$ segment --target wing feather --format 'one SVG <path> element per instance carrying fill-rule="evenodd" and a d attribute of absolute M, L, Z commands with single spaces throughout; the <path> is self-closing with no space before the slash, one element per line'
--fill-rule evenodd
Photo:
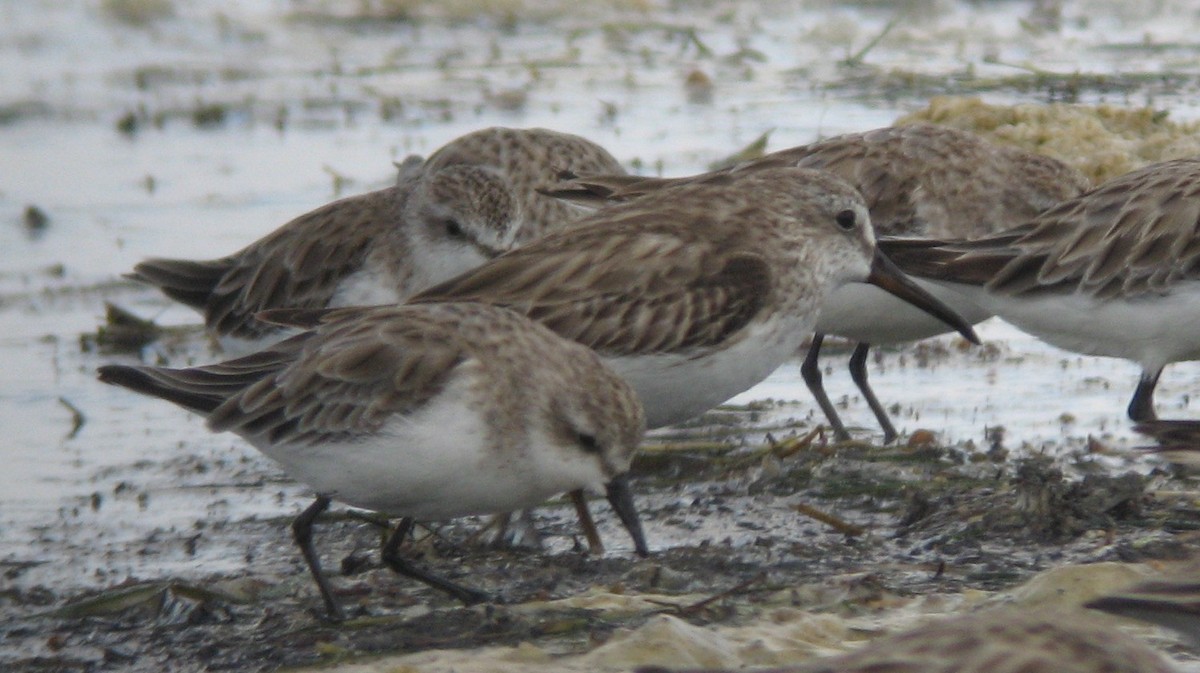
<path fill-rule="evenodd" d="M 207 416 L 212 431 L 231 430 L 259 443 L 311 443 L 351 439 L 377 431 L 391 416 L 411 413 L 437 394 L 468 356 L 444 324 L 429 320 L 415 320 L 395 306 L 328 311 L 318 327 L 254 354 L 227 362 L 188 369 L 114 365 L 100 369 L 102 380 L 160 397 Z"/>
<path fill-rule="evenodd" d="M 1165 292 L 1179 282 L 1200 280 L 1200 158 L 1161 162 L 1114 179 L 1078 197 L 1049 210 L 1028 223 L 1002 233 L 968 241 L 937 242 L 897 252 L 901 268 L 916 275 L 943 280 L 986 285 L 990 291 L 1013 296 L 1066 290 L 1083 292 L 1099 298 L 1126 297 L 1153 292 Z M 889 255 L 887 243 L 880 242 Z"/>
<path fill-rule="evenodd" d="M 222 259 L 204 262 L 164 259 L 149 259 L 136 266 L 132 277 L 157 286 L 167 295 L 203 311 L 207 327 L 217 333 L 249 338 L 261 336 L 272 328 L 253 320 L 254 314 L 274 306 L 306 308 L 325 306 L 334 294 L 338 281 L 361 267 L 372 243 L 397 221 L 397 209 L 401 207 L 402 188 L 394 187 L 336 201 L 296 218 L 241 251 Z"/>
<path fill-rule="evenodd" d="M 504 254 L 483 266 L 418 294 L 411 302 L 469 301 L 509 307 L 542 323 L 558 333 L 610 356 L 686 351 L 714 346 L 747 324 L 764 305 L 773 285 L 767 262 L 753 253 L 731 253 L 721 242 L 695 232 L 706 227 L 705 221 L 695 222 L 696 229 L 657 228 L 653 222 L 632 221 L 577 229 L 564 236 L 554 236 Z"/>

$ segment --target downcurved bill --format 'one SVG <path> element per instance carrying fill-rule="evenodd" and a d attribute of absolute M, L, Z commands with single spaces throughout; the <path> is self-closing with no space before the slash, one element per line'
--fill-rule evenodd
<path fill-rule="evenodd" d="M 618 517 L 633 539 L 635 549 L 638 555 L 644 557 L 649 554 L 640 520 L 628 486 L 627 475 L 623 474 L 614 478 L 606 487 L 606 495 L 608 500 Z"/>
<path fill-rule="evenodd" d="M 880 288 L 929 314 L 953 328 L 969 341 L 978 345 L 980 341 L 970 324 L 946 305 L 923 289 L 907 276 L 877 248 L 875 252 L 870 274 L 866 281 Z"/>

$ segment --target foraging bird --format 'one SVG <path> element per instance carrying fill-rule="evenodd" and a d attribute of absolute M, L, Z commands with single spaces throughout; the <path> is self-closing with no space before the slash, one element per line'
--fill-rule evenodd
<path fill-rule="evenodd" d="M 1172 362 L 1200 359 L 1200 235 L 1200 158 L 1159 162 L 1113 179 L 1008 231 L 967 241 L 888 241 L 885 249 L 906 272 L 956 291 L 1018 328 L 1060 348 L 1083 354 L 1124 358 L 1138 363 L 1143 370 L 1126 414 L 1139 423 L 1156 419 L 1153 394 L 1163 368 Z"/>
<path fill-rule="evenodd" d="M 635 393 L 592 353 L 511 311 L 486 305 L 444 303 L 355 309 L 252 355 L 212 365 L 184 369 L 144 366 L 109 365 L 99 369 L 100 380 L 166 400 L 205 417 L 210 430 L 235 432 L 318 493 L 317 500 L 293 522 L 295 538 L 332 618 L 343 615 L 323 575 L 312 542 L 313 520 L 334 501 L 404 517 L 382 550 L 386 565 L 469 603 L 488 599 L 486 595 L 422 570 L 399 555 L 399 546 L 414 520 L 436 520 L 473 514 L 505 512 L 532 506 L 560 492 L 602 487 L 641 555 L 648 549 L 624 478 L 644 430 L 644 418 Z"/>
<path fill-rule="evenodd" d="M 515 129 L 496 127 L 473 132 L 452 141 L 425 160 L 413 156 L 401 166 L 397 184 L 384 189 L 338 200 L 298 217 L 239 251 L 217 260 L 148 259 L 138 264 L 129 276 L 160 288 L 166 295 L 203 313 L 207 331 L 232 352 L 245 353 L 286 336 L 291 332 L 255 319 L 258 312 L 275 308 L 317 308 L 402 302 L 414 293 L 474 267 L 516 245 L 570 225 L 582 215 L 581 209 L 537 193 L 535 187 L 552 181 L 561 170 L 621 172 L 621 167 L 607 151 L 582 137 L 541 129 Z"/>
<path fill-rule="evenodd" d="M 1087 188 L 1087 181 L 1078 171 L 1052 158 L 992 143 L 972 133 L 933 124 L 914 124 L 843 135 L 802 146 L 782 150 L 722 171 L 683 178 L 646 178 L 624 175 L 578 175 L 546 188 L 545 193 L 586 205 L 626 202 L 671 186 L 707 180 L 714 175 L 747 173 L 785 166 L 821 169 L 843 178 L 864 195 L 877 237 L 971 237 L 1015 226 Z M 850 282 L 833 291 L 823 302 L 815 327 L 816 333 L 801 370 L 807 384 L 840 440 L 850 437 L 824 389 L 818 358 L 825 334 L 834 334 L 858 342 L 850 361 L 850 373 L 883 430 L 885 444 L 899 434 L 870 387 L 865 366 L 870 345 L 903 343 L 945 333 L 950 328 L 943 322 L 868 285 Z M 954 291 L 920 281 L 921 286 L 974 325 L 992 314 Z"/>

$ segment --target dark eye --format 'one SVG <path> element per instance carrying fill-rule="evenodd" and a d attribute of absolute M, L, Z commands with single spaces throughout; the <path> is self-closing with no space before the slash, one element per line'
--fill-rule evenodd
<path fill-rule="evenodd" d="M 836 214 L 835 220 L 838 227 L 845 231 L 850 231 L 854 229 L 857 223 L 857 218 L 856 214 L 853 210 L 847 209 Z"/>
<path fill-rule="evenodd" d="M 599 453 L 600 449 L 597 438 L 593 435 L 582 433 L 577 433 L 576 440 L 579 445 L 585 452 L 594 454 Z"/>
<path fill-rule="evenodd" d="M 446 235 L 452 238 L 465 238 L 465 232 L 461 225 L 456 220 L 448 219 L 443 222 L 443 225 Z"/>

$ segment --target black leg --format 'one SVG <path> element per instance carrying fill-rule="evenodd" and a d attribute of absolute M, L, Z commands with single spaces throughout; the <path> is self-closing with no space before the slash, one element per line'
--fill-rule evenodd
<path fill-rule="evenodd" d="M 864 343 L 857 343 L 849 362 L 849 369 L 853 380 L 863 395 L 884 433 L 884 444 L 888 444 L 895 440 L 898 434 L 885 410 L 875 395 L 869 384 L 866 363 L 867 356 L 869 352 L 870 344 Z"/>
<path fill-rule="evenodd" d="M 460 586 L 446 579 L 419 568 L 399 555 L 399 547 L 413 526 L 413 519 L 406 517 L 401 519 L 395 530 L 385 544 L 382 553 L 383 562 L 398 573 L 417 580 L 451 595 L 467 605 L 483 602 L 489 602 L 493 599 L 484 592 Z"/>
<path fill-rule="evenodd" d="M 819 363 L 819 353 L 824 338 L 823 334 L 818 333 L 813 336 L 810 347 L 801 368 L 801 374 L 808 388 L 825 415 L 834 433 L 834 438 L 838 441 L 845 441 L 851 439 L 823 388 L 822 376 Z"/>
<path fill-rule="evenodd" d="M 331 619 L 340 621 L 344 619 L 344 614 L 335 600 L 331 591 L 322 573 L 319 559 L 315 552 L 312 540 L 312 529 L 315 519 L 330 506 L 330 498 L 319 494 L 315 501 L 293 521 L 292 528 L 295 541 L 299 547 L 325 603 L 327 612 Z"/>
<path fill-rule="evenodd" d="M 1129 405 L 1127 412 L 1130 419 L 1139 422 L 1156 420 L 1156 414 L 1154 409 L 1153 394 L 1162 370 L 1161 368 L 1153 372 L 1143 371 L 1134 395 Z"/>

